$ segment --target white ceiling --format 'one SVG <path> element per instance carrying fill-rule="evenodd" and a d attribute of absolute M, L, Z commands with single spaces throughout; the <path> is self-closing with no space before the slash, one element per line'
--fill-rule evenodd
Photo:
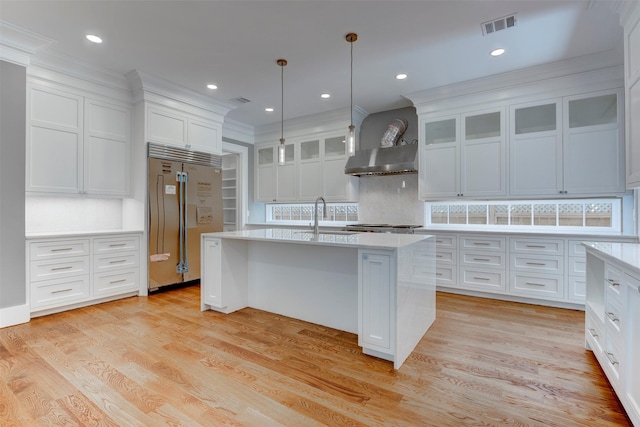
<path fill-rule="evenodd" d="M 354 46 L 354 104 L 371 113 L 403 107 L 412 104 L 402 95 L 448 84 L 611 49 L 617 50 L 622 63 L 622 32 L 615 9 L 618 0 L 512 0 L 508 1 L 464 0 L 378 1 L 374 0 L 206 1 L 142 1 L 110 0 L 58 1 L 0 0 L 0 19 L 55 40 L 49 51 L 124 74 L 137 69 L 226 102 L 239 96 L 252 100 L 230 112 L 227 117 L 253 126 L 280 121 L 280 69 L 275 60 L 284 57 L 290 64 L 284 68 L 285 119 L 308 115 L 349 106 L 349 73 L 350 47 L 343 37 L 351 31 L 360 36 Z M 486 36 L 482 35 L 480 23 L 517 12 L 517 27 Z M 101 36 L 105 42 L 96 46 L 83 38 L 88 32 Z M 495 46 L 507 49 L 506 55 L 495 58 L 488 55 Z M 393 77 L 400 72 L 408 73 L 409 78 L 401 82 Z M 220 88 L 212 92 L 204 87 L 211 81 Z M 326 91 L 333 96 L 326 101 L 319 97 Z M 275 112 L 265 113 L 266 106 L 275 106 Z"/>

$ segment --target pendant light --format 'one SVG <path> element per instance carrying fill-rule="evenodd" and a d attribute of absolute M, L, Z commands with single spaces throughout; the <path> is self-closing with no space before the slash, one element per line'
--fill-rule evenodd
<path fill-rule="evenodd" d="M 350 33 L 345 36 L 346 41 L 350 43 L 351 48 L 350 63 L 350 124 L 348 128 L 347 147 L 347 152 L 349 156 L 353 156 L 355 153 L 355 127 L 353 124 L 353 44 L 357 39 L 358 35 L 354 33 Z"/>
<path fill-rule="evenodd" d="M 285 141 L 283 132 L 284 124 L 284 68 L 287 64 L 287 59 L 279 59 L 275 62 L 281 67 L 281 134 L 280 143 L 278 147 L 278 165 L 285 165 Z"/>

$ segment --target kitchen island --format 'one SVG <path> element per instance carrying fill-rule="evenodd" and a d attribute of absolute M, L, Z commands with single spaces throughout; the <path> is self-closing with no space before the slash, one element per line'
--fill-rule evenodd
<path fill-rule="evenodd" d="M 357 334 L 363 353 L 392 361 L 395 369 L 399 368 L 413 350 L 435 319 L 435 244 L 433 236 L 377 233 L 349 233 L 331 232 L 315 234 L 302 230 L 280 229 L 264 229 L 203 234 L 201 238 L 201 309 L 229 313 L 247 307 L 251 307 Z"/>

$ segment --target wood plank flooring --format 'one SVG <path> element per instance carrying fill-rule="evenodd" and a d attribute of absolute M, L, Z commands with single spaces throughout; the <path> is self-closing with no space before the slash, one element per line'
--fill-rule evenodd
<path fill-rule="evenodd" d="M 520 304 L 441 293 L 437 297 L 437 320 L 401 369 L 394 372 L 391 363 L 361 354 L 355 335 L 248 308 L 229 315 L 199 311 L 199 287 L 192 286 L 144 297 L 135 297 L 34 319 L 28 324 L 0 329 L 0 426 L 321 426 L 631 426 L 592 354 L 583 348 L 583 312 Z"/>

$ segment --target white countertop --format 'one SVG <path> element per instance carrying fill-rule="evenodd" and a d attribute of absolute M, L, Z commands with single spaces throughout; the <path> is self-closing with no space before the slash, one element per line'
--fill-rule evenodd
<path fill-rule="evenodd" d="M 640 244 L 632 243 L 591 242 L 586 242 L 582 243 L 587 247 L 587 250 L 592 249 L 606 259 L 612 260 L 622 264 L 627 267 L 640 277 Z"/>
<path fill-rule="evenodd" d="M 25 238 L 29 240 L 47 238 L 65 238 L 86 237 L 99 236 L 103 235 L 107 236 L 117 234 L 142 234 L 143 230 L 112 229 L 114 230 L 97 230 L 75 231 L 65 231 L 43 232 L 29 232 L 25 233 Z"/>
<path fill-rule="evenodd" d="M 203 237 L 209 236 L 230 239 L 279 242 L 316 245 L 348 247 L 365 248 L 395 249 L 412 244 L 429 238 L 432 236 L 422 234 L 418 235 L 404 234 L 374 233 L 354 233 L 346 234 L 343 232 L 321 232 L 317 238 L 309 230 L 283 229 L 256 229 L 252 230 L 212 233 L 202 233 Z"/>

